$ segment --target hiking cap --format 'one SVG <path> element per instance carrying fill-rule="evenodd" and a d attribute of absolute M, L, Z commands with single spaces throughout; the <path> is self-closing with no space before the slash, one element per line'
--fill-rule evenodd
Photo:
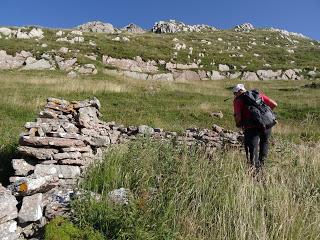
<path fill-rule="evenodd" d="M 233 93 L 236 93 L 240 91 L 240 90 L 245 91 L 246 91 L 245 86 L 244 88 L 244 84 L 237 84 L 232 90 Z"/>

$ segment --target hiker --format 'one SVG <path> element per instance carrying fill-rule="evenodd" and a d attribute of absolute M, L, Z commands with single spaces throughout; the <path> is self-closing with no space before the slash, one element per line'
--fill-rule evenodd
<path fill-rule="evenodd" d="M 256 90 L 246 91 L 244 84 L 238 84 L 233 88 L 234 100 L 233 104 L 234 106 L 234 115 L 236 126 L 244 130 L 244 141 L 247 159 L 253 170 L 259 171 L 264 164 L 266 158 L 268 153 L 268 149 L 269 139 L 271 135 L 272 127 L 276 124 L 276 120 L 272 110 L 277 107 L 277 103 L 261 92 Z M 261 108 L 263 113 L 261 115 Z"/>

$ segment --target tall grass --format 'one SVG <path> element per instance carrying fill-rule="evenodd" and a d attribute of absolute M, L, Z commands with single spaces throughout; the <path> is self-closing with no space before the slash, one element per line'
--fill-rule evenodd
<path fill-rule="evenodd" d="M 218 152 L 210 159 L 199 150 L 180 147 L 167 143 L 153 142 L 143 139 L 129 145 L 115 148 L 108 152 L 103 162 L 90 170 L 82 183 L 82 188 L 102 194 L 102 200 L 82 199 L 74 202 L 75 219 L 80 227 L 92 226 L 105 235 L 106 239 L 320 239 L 320 158 L 317 153 L 320 149 L 319 145 L 308 146 L 294 145 L 290 142 L 282 141 L 273 147 L 267 164 L 264 173 L 258 176 L 252 176 L 248 171 L 243 153 L 237 150 L 225 152 Z M 131 192 L 128 205 L 116 205 L 108 201 L 107 192 L 120 187 L 128 188 Z"/>

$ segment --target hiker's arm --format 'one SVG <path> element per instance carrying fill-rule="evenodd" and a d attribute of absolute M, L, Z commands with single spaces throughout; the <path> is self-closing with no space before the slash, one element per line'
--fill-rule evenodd
<path fill-rule="evenodd" d="M 242 108 L 241 101 L 240 101 L 236 99 L 235 101 L 234 99 L 234 119 L 237 127 L 242 127 Z"/>
<path fill-rule="evenodd" d="M 263 101 L 272 109 L 273 109 L 279 105 L 273 100 L 267 96 L 263 94 L 261 96 Z"/>

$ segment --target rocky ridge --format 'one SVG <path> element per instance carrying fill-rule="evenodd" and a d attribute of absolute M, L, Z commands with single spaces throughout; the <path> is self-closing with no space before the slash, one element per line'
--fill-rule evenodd
<path fill-rule="evenodd" d="M 169 33 L 188 32 L 192 32 L 211 31 L 216 31 L 217 29 L 213 27 L 206 25 L 202 24 L 200 25 L 188 25 L 182 22 L 179 22 L 175 20 L 170 20 L 168 21 L 160 21 L 155 23 L 151 31 L 155 33 Z"/>
<path fill-rule="evenodd" d="M 216 125 L 211 129 L 205 129 L 189 128 L 181 136 L 175 132 L 170 132 L 144 125 L 127 127 L 111 122 L 104 122 L 100 120 L 100 103 L 98 99 L 70 102 L 62 99 L 49 98 L 43 110 L 39 113 L 39 117 L 33 122 L 27 122 L 25 126 L 26 132 L 21 134 L 19 142 L 18 151 L 20 158 L 11 160 L 15 175 L 10 178 L 11 184 L 6 188 L 0 186 L 0 233 L 1 239 L 20 239 L 39 238 L 41 230 L 48 221 L 59 215 L 67 216 L 70 212 L 69 204 L 73 197 L 85 194 L 76 188 L 77 182 L 88 167 L 102 160 L 103 153 L 109 146 L 135 140 L 143 136 L 159 141 L 172 141 L 176 144 L 186 144 L 190 146 L 196 145 L 211 155 L 215 150 L 228 147 L 240 147 L 243 136 L 239 133 L 226 130 Z M 109 193 L 110 199 L 116 203 L 127 204 L 126 197 L 129 191 L 128 189 L 117 189 Z"/>

